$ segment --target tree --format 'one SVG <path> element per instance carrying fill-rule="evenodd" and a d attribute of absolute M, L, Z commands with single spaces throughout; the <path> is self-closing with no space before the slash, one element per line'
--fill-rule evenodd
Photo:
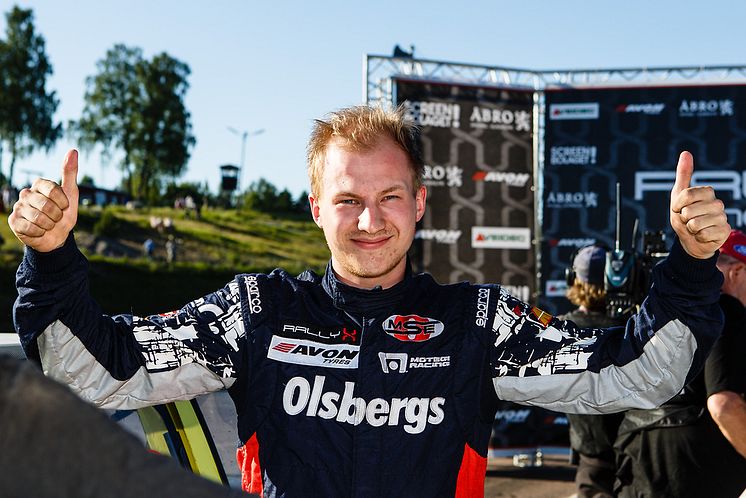
<path fill-rule="evenodd" d="M 62 134 L 62 127 L 60 123 L 54 124 L 53 117 L 59 103 L 54 91 L 47 91 L 46 86 L 47 78 L 54 72 L 46 55 L 44 38 L 35 32 L 33 12 L 16 6 L 6 16 L 6 40 L 0 40 L 0 166 L 2 157 L 3 145 L 7 146 L 11 156 L 8 181 L 12 183 L 16 159 L 27 155 L 37 148 L 42 148 L 48 151 Z"/>
<path fill-rule="evenodd" d="M 97 65 L 97 75 L 88 78 L 82 119 L 70 125 L 83 149 L 89 151 L 97 145 L 102 145 L 104 159 L 110 159 L 114 150 L 122 150 L 123 156 L 120 166 L 125 174 L 125 187 L 133 197 L 141 200 L 154 201 L 159 195 L 165 178 L 173 183 L 183 173 L 195 140 L 192 134 L 190 114 L 183 104 L 188 85 L 187 78 L 190 72 L 188 65 L 164 53 L 157 55 L 150 61 L 144 59 L 140 49 L 116 44 Z"/>

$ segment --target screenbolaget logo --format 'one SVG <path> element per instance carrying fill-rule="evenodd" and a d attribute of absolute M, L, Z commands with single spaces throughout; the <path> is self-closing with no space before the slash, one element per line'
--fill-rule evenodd
<path fill-rule="evenodd" d="M 517 131 L 525 131 L 530 132 L 532 123 L 531 119 L 531 115 L 528 111 L 522 110 L 499 109 L 497 108 L 475 106 L 472 110 L 470 117 L 470 127 L 474 129 L 508 130 Z"/>
<path fill-rule="evenodd" d="M 472 248 L 519 249 L 530 249 L 531 245 L 531 236 L 529 228 L 501 227 L 486 227 L 474 226 L 472 229 Z"/>
<path fill-rule="evenodd" d="M 638 103 L 634 104 L 621 104 L 616 107 L 616 113 L 635 114 L 656 115 L 660 115 L 665 107 L 665 103 Z"/>
<path fill-rule="evenodd" d="M 518 187 L 522 187 L 527 184 L 531 177 L 530 173 L 521 173 L 497 171 L 487 171 L 479 170 L 473 174 L 472 178 L 476 183 L 481 181 L 488 182 L 504 183 L 509 186 Z"/>
<path fill-rule="evenodd" d="M 428 187 L 438 186 L 461 187 L 463 182 L 463 169 L 457 166 L 424 165 L 423 182 Z"/>
<path fill-rule="evenodd" d="M 431 240 L 437 243 L 448 244 L 455 244 L 459 239 L 462 232 L 459 230 L 431 229 L 420 229 L 415 232 L 415 239 L 427 240 Z"/>
<path fill-rule="evenodd" d="M 730 116 L 734 116 L 734 102 L 730 99 L 722 100 L 682 100 L 679 109 L 679 117 L 703 117 Z"/>
<path fill-rule="evenodd" d="M 565 104 L 550 104 L 550 120 L 574 120 L 599 119 L 599 103 L 567 103 Z"/>
<path fill-rule="evenodd" d="M 553 146 L 550 150 L 550 166 L 567 165 L 591 165 L 596 164 L 597 158 L 597 146 Z"/>
<path fill-rule="evenodd" d="M 335 368 L 351 369 L 357 368 L 358 362 L 359 346 L 343 344 L 326 344 L 312 341 L 273 336 L 270 345 L 267 358 L 286 363 Z"/>
<path fill-rule="evenodd" d="M 559 209 L 564 208 L 593 208 L 598 207 L 598 194 L 594 192 L 553 192 L 553 191 L 548 194 L 546 202 L 546 207 Z"/>
<path fill-rule="evenodd" d="M 364 422 L 373 427 L 402 427 L 404 431 L 410 434 L 418 434 L 424 431 L 428 424 L 437 425 L 443 422 L 445 415 L 443 408 L 445 401 L 444 397 L 425 398 L 421 397 L 393 398 L 389 399 L 375 398 L 369 401 L 354 396 L 355 382 L 345 382 L 343 394 L 330 389 L 325 389 L 326 377 L 318 375 L 313 379 L 313 385 L 305 378 L 298 376 L 288 380 L 283 393 L 283 407 L 286 413 L 292 416 L 304 414 L 308 417 L 318 417 L 356 426 Z"/>
<path fill-rule="evenodd" d="M 409 370 L 446 367 L 450 366 L 450 356 L 415 357 L 411 357 L 406 353 L 393 353 L 379 352 L 378 354 L 383 373 L 405 373 Z"/>
<path fill-rule="evenodd" d="M 417 125 L 444 128 L 460 128 L 460 105 L 452 103 L 419 101 L 412 101 L 406 100 L 404 104 L 407 116 L 414 121 Z"/>
<path fill-rule="evenodd" d="M 429 318 L 416 315 L 392 315 L 383 321 L 383 330 L 389 335 L 400 341 L 407 342 L 421 342 L 426 341 L 441 334 L 444 329 L 444 324 L 440 321 Z"/>

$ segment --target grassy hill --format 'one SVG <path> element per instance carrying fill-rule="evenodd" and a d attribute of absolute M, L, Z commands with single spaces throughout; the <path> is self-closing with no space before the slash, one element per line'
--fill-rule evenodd
<path fill-rule="evenodd" d="M 117 207 L 105 209 L 81 207 L 75 234 L 78 245 L 90 261 L 90 282 L 92 295 L 107 313 L 130 312 L 143 315 L 176 309 L 189 301 L 222 287 L 238 272 L 267 272 L 279 266 L 294 274 L 309 268 L 322 272 L 329 255 L 321 232 L 308 215 L 278 217 L 247 210 L 204 209 L 200 220 L 186 216 L 184 212 L 168 208 L 159 208 L 130 210 Z M 23 254 L 23 247 L 10 231 L 4 219 L 0 224 L 0 234 L 5 240 L 0 247 L 0 332 L 12 331 L 11 308 L 16 296 L 14 281 L 15 272 Z M 176 257 L 173 264 L 167 263 L 165 245 L 170 236 L 176 241 Z M 152 217 L 172 219 L 172 227 L 159 230 L 151 227 Z M 156 243 L 152 259 L 145 258 L 142 247 L 148 237 Z"/>

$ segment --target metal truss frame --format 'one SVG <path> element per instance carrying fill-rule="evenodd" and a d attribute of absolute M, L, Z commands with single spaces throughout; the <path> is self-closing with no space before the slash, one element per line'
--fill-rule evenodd
<path fill-rule="evenodd" d="M 363 102 L 372 105 L 390 105 L 393 101 L 393 78 L 415 79 L 424 81 L 501 87 L 539 91 L 554 88 L 588 87 L 693 85 L 718 83 L 725 84 L 746 83 L 746 65 L 696 66 L 633 68 L 536 70 L 398 57 L 366 54 L 363 61 Z"/>

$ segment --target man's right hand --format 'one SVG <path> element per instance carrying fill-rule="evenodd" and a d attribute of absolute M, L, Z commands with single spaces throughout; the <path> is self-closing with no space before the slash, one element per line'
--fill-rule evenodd
<path fill-rule="evenodd" d="M 37 178 L 31 188 L 22 189 L 8 219 L 10 228 L 19 240 L 27 246 L 41 252 L 49 252 L 62 246 L 77 222 L 79 193 L 77 182 L 78 162 L 78 152 L 72 148 L 66 155 L 63 164 L 61 185 L 47 179 Z"/>

